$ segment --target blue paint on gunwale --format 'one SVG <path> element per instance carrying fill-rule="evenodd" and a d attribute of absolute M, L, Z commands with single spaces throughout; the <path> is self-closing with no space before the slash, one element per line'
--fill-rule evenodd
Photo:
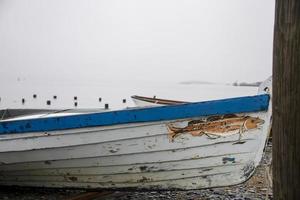
<path fill-rule="evenodd" d="M 237 113 L 262 111 L 268 109 L 270 96 L 266 94 L 262 95 L 250 96 L 210 101 L 167 106 L 145 108 L 131 109 L 98 113 L 84 114 L 78 115 L 43 118 L 30 119 L 14 121 L 0 122 L 0 134 L 22 133 L 33 132 L 44 132 L 69 129 L 82 128 L 100 126 L 105 126 L 130 123 L 147 122 L 151 122 L 165 120 L 171 120 L 189 118 L 213 115 L 220 115 Z"/>

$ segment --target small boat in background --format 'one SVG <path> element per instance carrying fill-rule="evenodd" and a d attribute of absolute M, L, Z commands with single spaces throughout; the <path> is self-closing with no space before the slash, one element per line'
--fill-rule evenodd
<path fill-rule="evenodd" d="M 140 96 L 136 95 L 134 95 L 130 97 L 132 98 L 132 99 L 136 105 L 136 106 L 141 107 L 153 106 L 170 105 L 175 105 L 189 103 L 191 102 L 179 101 L 175 100 L 161 99 L 157 98 L 154 96 L 153 98 L 149 97 Z"/>
<path fill-rule="evenodd" d="M 39 114 L 43 114 L 51 112 L 55 112 L 58 110 L 44 109 L 3 109 L 1 110 L 0 111 L 0 120 L 3 120 L 11 118 L 19 117 L 29 115 Z"/>
<path fill-rule="evenodd" d="M 55 116 L 64 116 L 77 114 L 92 113 L 102 112 L 108 109 L 97 108 L 95 109 L 4 109 L 0 110 L 0 123 L 2 119 L 3 120 L 18 120 L 30 118 L 41 118 Z"/>
<path fill-rule="evenodd" d="M 241 183 L 249 179 L 261 160 L 270 129 L 272 115 L 271 92 L 271 77 L 261 85 L 257 95 L 202 102 L 177 104 L 177 105 L 134 108 L 115 111 L 101 111 L 54 113 L 40 116 L 35 114 L 0 120 L 0 185 L 6 185 L 40 187 L 87 188 L 112 189 L 122 189 L 126 188 L 156 190 L 165 189 L 198 189 L 233 185 Z"/>

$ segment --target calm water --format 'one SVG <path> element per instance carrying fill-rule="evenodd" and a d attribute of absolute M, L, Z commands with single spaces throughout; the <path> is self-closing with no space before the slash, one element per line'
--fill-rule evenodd
<path fill-rule="evenodd" d="M 105 103 L 109 103 L 110 109 L 117 109 L 134 106 L 134 105 L 130 97 L 132 95 L 152 96 L 156 95 L 157 98 L 163 98 L 187 101 L 199 101 L 241 96 L 254 95 L 258 92 L 256 87 L 236 87 L 223 84 L 193 84 L 187 85 L 183 84 L 166 82 L 121 82 L 117 83 L 113 82 L 87 83 L 80 83 L 74 82 L 43 84 L 39 83 L 17 82 L 8 88 L 2 85 L 0 89 L 0 98 L 1 96 L 0 108 L 48 108 L 52 109 L 61 108 L 74 108 L 74 96 L 77 96 L 78 108 L 103 108 Z M 51 105 L 46 105 L 46 100 L 51 100 Z M 22 98 L 25 98 L 25 105 L 22 104 Z M 122 99 L 126 99 L 127 103 L 122 103 Z M 37 98 L 33 98 L 33 94 L 37 94 Z M 101 97 L 103 101 L 99 102 L 98 98 Z M 55 94 L 57 99 L 52 99 Z"/>

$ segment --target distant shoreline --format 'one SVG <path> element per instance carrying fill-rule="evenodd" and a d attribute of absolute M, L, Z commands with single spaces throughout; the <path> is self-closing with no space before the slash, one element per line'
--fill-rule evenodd
<path fill-rule="evenodd" d="M 236 86 L 244 86 L 253 87 L 257 87 L 263 82 L 255 82 L 251 83 L 243 82 L 237 83 L 239 82 L 235 82 L 231 85 Z"/>
<path fill-rule="evenodd" d="M 231 83 L 220 83 L 205 81 L 181 81 L 183 82 L 179 82 L 179 84 L 190 85 L 219 85 L 221 84 L 233 86 L 238 86 L 253 87 L 257 87 L 263 82 L 258 81 L 258 82 L 247 83 L 249 82 L 240 82 L 240 83 L 236 81 L 237 82 Z"/>
<path fill-rule="evenodd" d="M 192 84 L 217 84 L 217 83 L 205 81 L 181 81 L 183 82 L 179 82 L 179 84 L 191 85 Z"/>

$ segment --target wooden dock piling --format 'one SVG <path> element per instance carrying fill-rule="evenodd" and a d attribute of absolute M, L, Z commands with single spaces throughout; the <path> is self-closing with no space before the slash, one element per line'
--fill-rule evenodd
<path fill-rule="evenodd" d="M 299 154 L 300 136 L 299 132 L 300 128 L 299 118 L 300 120 L 300 66 L 300 1 L 296 0 L 277 0 L 275 8 L 275 19 L 273 57 L 273 124 L 272 128 L 273 134 L 273 189 L 275 200 L 295 199 L 300 199 L 300 158 Z"/>

